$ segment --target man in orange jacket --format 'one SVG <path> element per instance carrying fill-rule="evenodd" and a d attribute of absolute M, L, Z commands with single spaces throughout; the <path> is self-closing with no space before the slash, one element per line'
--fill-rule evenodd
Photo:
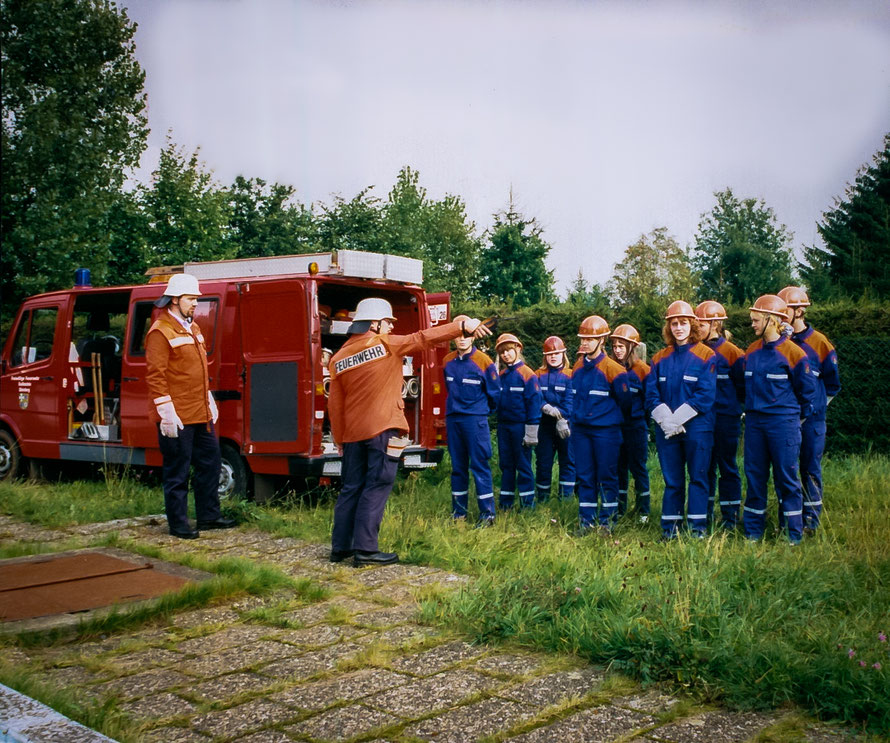
<path fill-rule="evenodd" d="M 165 507 L 170 534 L 183 539 L 197 539 L 200 529 L 221 529 L 236 526 L 235 520 L 221 518 L 218 490 L 221 461 L 219 446 L 213 428 L 218 416 L 218 410 L 209 388 L 207 360 L 203 335 L 194 318 L 200 292 L 197 278 L 188 274 L 175 274 L 169 281 L 164 294 L 155 304 L 160 307 L 168 307 L 151 326 L 146 338 L 147 383 L 154 406 L 149 413 L 159 429 L 159 444 L 163 458 L 163 480 Z M 190 466 L 195 468 L 194 486 L 198 529 L 193 530 L 186 516 Z"/>
<path fill-rule="evenodd" d="M 398 555 L 379 551 L 378 535 L 384 509 L 394 483 L 404 442 L 399 436 L 409 431 L 401 395 L 402 373 L 402 358 L 465 335 L 479 337 L 490 335 L 491 331 L 477 319 L 459 315 L 453 322 L 404 336 L 390 335 L 395 319 L 390 302 L 380 298 L 366 298 L 358 303 L 350 331 L 350 337 L 330 362 L 331 379 L 328 410 L 333 438 L 343 449 L 342 486 L 335 508 L 330 560 L 337 563 L 353 556 L 355 566 L 398 562 Z"/>

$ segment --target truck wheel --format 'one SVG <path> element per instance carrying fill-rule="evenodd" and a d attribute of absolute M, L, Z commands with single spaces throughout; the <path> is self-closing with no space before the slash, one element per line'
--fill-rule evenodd
<path fill-rule="evenodd" d="M 17 440 L 11 433 L 6 430 L 0 429 L 0 481 L 6 482 L 18 478 L 23 474 L 25 459 L 22 455 Z"/>
<path fill-rule="evenodd" d="M 246 464 L 239 451 L 232 445 L 223 441 L 220 445 L 221 457 L 221 465 L 219 485 L 219 495 L 220 501 L 235 500 L 243 500 L 247 499 L 248 477 L 248 472 Z"/>

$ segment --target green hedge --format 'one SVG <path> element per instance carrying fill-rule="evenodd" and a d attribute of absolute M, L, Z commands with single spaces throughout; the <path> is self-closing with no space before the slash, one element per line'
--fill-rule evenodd
<path fill-rule="evenodd" d="M 828 411 L 828 447 L 830 451 L 859 452 L 871 450 L 890 454 L 890 363 L 890 302 L 838 300 L 811 307 L 808 317 L 814 326 L 827 335 L 838 350 L 842 390 Z M 624 321 L 633 324 L 640 332 L 650 355 L 662 347 L 661 330 L 667 302 L 651 302 L 636 307 L 616 310 L 603 306 L 596 307 L 571 304 L 541 304 L 526 308 L 478 303 L 463 304 L 453 308 L 454 313 L 462 312 L 480 318 L 495 317 L 494 333 L 513 332 L 523 341 L 526 361 L 535 368 L 542 363 L 541 347 L 546 336 L 558 335 L 565 340 L 572 359 L 578 347 L 577 330 L 582 319 L 589 314 L 602 314 L 613 328 Z M 735 343 L 744 349 L 753 339 L 747 307 L 727 307 L 727 325 Z"/>

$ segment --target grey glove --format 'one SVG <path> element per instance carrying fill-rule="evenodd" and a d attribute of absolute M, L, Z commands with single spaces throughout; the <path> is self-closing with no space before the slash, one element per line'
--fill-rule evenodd
<path fill-rule="evenodd" d="M 657 424 L 663 428 L 666 421 L 668 420 L 672 413 L 669 407 L 666 404 L 662 403 L 654 408 L 651 413 L 652 418 Z"/>
<path fill-rule="evenodd" d="M 670 423 L 663 427 L 666 439 L 686 432 L 685 427 L 681 424 Z"/>
<path fill-rule="evenodd" d="M 544 404 L 542 408 L 542 412 L 547 415 L 558 419 L 562 417 L 560 411 L 554 406 L 550 404 Z"/>
<path fill-rule="evenodd" d="M 527 424 L 525 427 L 525 434 L 522 442 L 522 446 L 531 448 L 538 444 L 538 424 Z"/>
<path fill-rule="evenodd" d="M 556 430 L 557 434 L 561 439 L 565 439 L 569 437 L 571 432 L 568 422 L 565 418 L 560 418 L 556 424 Z"/>

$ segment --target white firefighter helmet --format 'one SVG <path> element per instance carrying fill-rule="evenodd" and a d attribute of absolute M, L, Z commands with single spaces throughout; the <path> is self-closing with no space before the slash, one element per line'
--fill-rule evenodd
<path fill-rule="evenodd" d="M 381 298 L 372 297 L 361 300 L 357 305 L 353 319 L 352 317 L 353 322 L 368 321 L 377 321 L 385 319 L 395 322 L 395 318 L 393 312 L 390 302 Z"/>
<path fill-rule="evenodd" d="M 159 307 L 163 307 L 170 303 L 171 298 L 185 296 L 183 295 L 201 296 L 198 279 L 194 275 L 183 273 L 179 274 L 175 274 L 169 279 L 163 295 L 159 299 L 155 301 L 155 305 Z"/>

